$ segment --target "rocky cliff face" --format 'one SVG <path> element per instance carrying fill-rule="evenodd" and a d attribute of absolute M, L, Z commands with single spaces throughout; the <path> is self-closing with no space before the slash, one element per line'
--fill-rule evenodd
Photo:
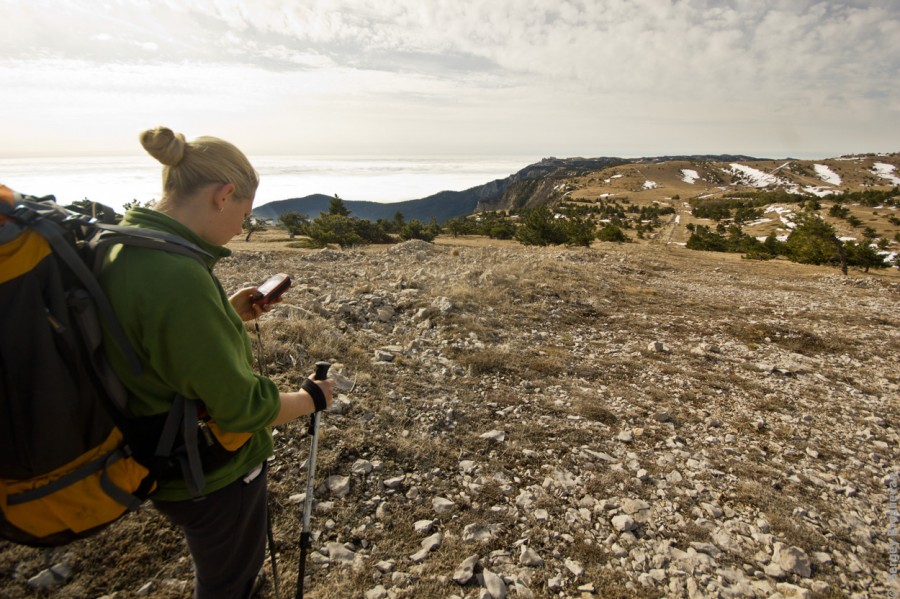
<path fill-rule="evenodd" d="M 619 158 L 597 158 L 593 159 L 575 158 L 560 159 L 556 158 L 546 158 L 532 165 L 503 180 L 498 193 L 484 198 L 477 203 L 476 212 L 489 211 L 512 210 L 537 207 L 559 199 L 563 194 L 560 188 L 560 182 L 567 178 L 580 176 L 590 172 L 628 162 L 627 160 Z"/>

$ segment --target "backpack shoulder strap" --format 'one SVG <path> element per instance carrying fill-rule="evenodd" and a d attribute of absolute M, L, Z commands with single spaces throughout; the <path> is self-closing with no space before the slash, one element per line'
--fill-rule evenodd
<path fill-rule="evenodd" d="M 98 224 L 97 228 L 102 232 L 91 242 L 96 254 L 94 268 L 96 272 L 108 247 L 112 245 L 121 244 L 157 249 L 190 257 L 201 263 L 209 271 L 209 267 L 205 259 L 213 259 L 214 256 L 197 245 L 176 235 L 154 230 L 117 225 Z"/>

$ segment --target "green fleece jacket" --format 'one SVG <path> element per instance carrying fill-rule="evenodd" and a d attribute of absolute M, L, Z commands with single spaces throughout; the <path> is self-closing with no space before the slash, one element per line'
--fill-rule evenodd
<path fill-rule="evenodd" d="M 135 376 L 114 342 L 107 337 L 105 347 L 112 367 L 134 397 L 128 405 L 136 417 L 167 413 L 177 392 L 187 398 L 201 400 L 220 427 L 226 431 L 254 433 L 251 438 L 228 464 L 205 474 L 204 495 L 223 488 L 272 455 L 273 443 L 268 424 L 274 420 L 280 408 L 279 392 L 273 382 L 254 373 L 252 366 L 252 346 L 243 322 L 232 307 L 221 284 L 208 269 L 192 258 L 161 250 L 119 245 L 111 249 L 101 272 L 100 281 L 144 368 L 142 375 Z M 176 234 L 212 254 L 206 265 L 211 269 L 218 260 L 231 254 L 230 250 L 207 243 L 182 224 L 159 212 L 136 207 L 127 213 L 122 224 Z M 168 501 L 188 499 L 190 495 L 183 479 L 162 480 L 153 498 Z"/>

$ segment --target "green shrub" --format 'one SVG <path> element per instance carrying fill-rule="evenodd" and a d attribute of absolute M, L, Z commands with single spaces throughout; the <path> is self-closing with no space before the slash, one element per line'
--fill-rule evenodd
<path fill-rule="evenodd" d="M 357 219 L 353 218 L 356 234 L 362 238 L 363 243 L 370 244 L 389 244 L 394 242 L 394 240 L 382 224 L 376 222 L 372 222 L 364 219 Z"/>
<path fill-rule="evenodd" d="M 457 217 L 446 221 L 444 228 L 446 231 L 455 237 L 462 235 L 471 235 L 477 233 L 476 223 L 473 219 L 469 219 L 465 217 Z"/>
<path fill-rule="evenodd" d="M 399 232 L 400 239 L 405 241 L 415 239 L 431 242 L 434 240 L 439 232 L 439 228 L 436 224 L 426 225 L 418 220 L 414 219 L 402 225 Z"/>
<path fill-rule="evenodd" d="M 486 212 L 479 214 L 474 229 L 476 234 L 484 235 L 494 239 L 512 239 L 515 235 L 517 227 L 512 221 L 503 214 L 498 212 Z"/>
<path fill-rule="evenodd" d="M 797 226 L 791 233 L 785 243 L 785 253 L 791 260 L 801 263 L 821 265 L 822 264 L 840 264 L 840 243 L 836 238 L 834 228 L 828 223 L 814 215 L 806 214 L 800 214 L 796 220 Z"/>
<path fill-rule="evenodd" d="M 606 242 L 616 242 L 621 243 L 630 241 L 628 237 L 620 227 L 612 223 L 608 223 L 598 231 L 596 236 L 598 240 Z"/>
<path fill-rule="evenodd" d="M 315 246 L 324 247 L 329 244 L 336 244 L 342 247 L 348 247 L 362 243 L 363 239 L 357 232 L 355 220 L 347 216 L 323 213 L 311 222 L 308 228 L 308 235 Z"/>
<path fill-rule="evenodd" d="M 540 246 L 555 245 L 566 243 L 567 237 L 561 222 L 560 223 L 548 206 L 543 206 L 523 212 L 522 222 L 515 234 L 516 240 L 525 245 L 536 245 Z"/>
<path fill-rule="evenodd" d="M 838 203 L 834 203 L 829 209 L 828 214 L 833 217 L 840 218 L 846 218 L 851 214 L 848 208 Z"/>
<path fill-rule="evenodd" d="M 876 250 L 867 242 L 861 243 L 846 242 L 844 246 L 847 258 L 848 265 L 855 266 L 861 268 L 866 272 L 871 268 L 885 268 L 889 266 L 885 261 L 883 256 L 878 254 Z"/>
<path fill-rule="evenodd" d="M 288 231 L 291 238 L 293 238 L 297 235 L 301 235 L 306 233 L 309 225 L 309 221 L 307 216 L 294 211 L 288 211 L 279 216 L 279 221 Z"/>
<path fill-rule="evenodd" d="M 589 247 L 596 236 L 594 223 L 589 218 L 585 218 L 572 216 L 562 222 L 562 226 L 566 239 L 566 244 L 572 246 Z"/>

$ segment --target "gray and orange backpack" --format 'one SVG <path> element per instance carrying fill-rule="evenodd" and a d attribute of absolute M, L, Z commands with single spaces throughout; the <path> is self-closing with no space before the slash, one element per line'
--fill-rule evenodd
<path fill-rule="evenodd" d="M 103 347 L 103 330 L 113 338 L 137 374 L 142 369 L 95 275 L 107 250 L 115 244 L 138 245 L 186 255 L 203 262 L 204 250 L 178 237 L 114 224 L 114 212 L 104 206 L 88 215 L 58 206 L 53 197 L 26 197 L 0 185 L 0 413 L 0 538 L 32 546 L 57 546 L 91 535 L 138 506 L 152 494 L 160 477 L 181 475 L 196 496 L 203 488 L 203 472 L 228 459 L 249 436 L 220 442 L 213 433 L 218 430 L 197 399 L 174 396 L 171 410 L 155 417 L 135 419 L 128 413 L 128 392 L 107 365 Z"/>

